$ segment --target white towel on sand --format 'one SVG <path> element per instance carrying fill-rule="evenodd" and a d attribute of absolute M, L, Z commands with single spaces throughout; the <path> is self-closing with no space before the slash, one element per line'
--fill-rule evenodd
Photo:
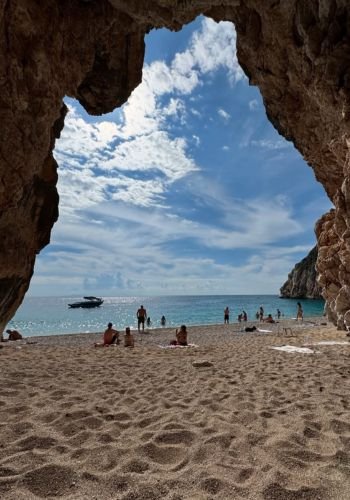
<path fill-rule="evenodd" d="M 350 347 L 350 343 L 346 341 L 320 341 L 318 342 L 311 343 L 309 344 L 304 344 L 307 345 L 349 345 Z"/>
<path fill-rule="evenodd" d="M 166 349 L 183 348 L 194 347 L 198 347 L 198 345 L 194 344 L 188 344 L 187 346 L 175 345 L 158 345 L 159 348 Z"/>
<path fill-rule="evenodd" d="M 285 346 L 272 346 L 269 348 L 273 349 L 288 352 L 295 352 L 299 353 L 312 354 L 316 352 L 316 351 L 306 347 L 300 347 L 288 345 L 283 345 Z"/>

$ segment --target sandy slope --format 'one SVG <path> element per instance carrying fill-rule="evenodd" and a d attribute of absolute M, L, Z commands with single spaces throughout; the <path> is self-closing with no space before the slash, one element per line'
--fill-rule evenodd
<path fill-rule="evenodd" d="M 287 324 L 274 325 L 272 334 L 240 334 L 238 325 L 189 328 L 190 340 L 198 344 L 199 348 L 161 349 L 156 345 L 168 343 L 174 332 L 164 329 L 144 334 L 134 350 L 117 347 L 95 349 L 91 346 L 97 335 L 77 335 L 35 339 L 38 344 L 8 343 L 0 352 L 2 387 L 0 398 L 0 496 L 3 500 L 60 497 L 75 499 L 244 499 L 286 500 L 349 499 L 350 483 L 350 345 L 315 346 L 316 354 L 287 353 L 271 350 L 270 346 L 289 344 L 299 346 L 319 340 L 346 339 L 344 333 L 327 326 L 296 325 L 292 322 L 294 337 L 286 338 L 276 333 Z M 194 367 L 192 362 L 206 360 L 213 364 L 208 367 Z"/>

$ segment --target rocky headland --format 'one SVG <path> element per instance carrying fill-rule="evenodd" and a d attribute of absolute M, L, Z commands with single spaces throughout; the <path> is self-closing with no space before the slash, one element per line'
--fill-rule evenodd
<path fill-rule="evenodd" d="M 280 296 L 283 298 L 297 298 L 318 299 L 322 298 L 321 289 L 317 282 L 316 264 L 318 252 L 317 250 L 317 246 L 315 246 L 304 259 L 297 263 L 291 272 L 289 273 L 288 278 L 280 290 Z"/>

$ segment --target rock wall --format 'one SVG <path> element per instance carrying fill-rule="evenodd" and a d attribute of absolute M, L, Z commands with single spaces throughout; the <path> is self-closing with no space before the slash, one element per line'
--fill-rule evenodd
<path fill-rule="evenodd" d="M 316 267 L 316 262 L 318 253 L 316 245 L 303 260 L 297 263 L 291 272 L 289 273 L 288 278 L 280 290 L 280 294 L 282 298 L 297 298 L 320 299 L 321 298 L 321 289 L 317 282 Z"/>
<path fill-rule="evenodd" d="M 321 182 L 335 206 L 335 210 L 322 218 L 317 227 L 319 254 L 317 267 L 320 273 L 320 281 L 330 316 L 343 328 L 350 309 L 349 277 L 350 251 L 348 229 L 349 184 L 350 56 L 350 7 L 347 0 L 186 0 L 18 0 L 14 2 L 0 0 L 0 114 L 2 129 L 0 137 L 0 332 L 19 306 L 29 285 L 37 252 L 49 242 L 51 229 L 58 215 L 57 166 L 52 156 L 52 148 L 62 126 L 65 111 L 61 101 L 65 95 L 76 97 L 89 113 L 100 114 L 121 105 L 141 80 L 144 51 L 144 35 L 154 27 L 167 27 L 176 31 L 202 13 L 216 20 L 231 20 L 236 25 L 238 58 L 251 83 L 260 87 L 268 117 L 282 135 L 292 141 L 315 172 L 316 179 Z M 333 256 L 335 248 L 340 256 Z"/>

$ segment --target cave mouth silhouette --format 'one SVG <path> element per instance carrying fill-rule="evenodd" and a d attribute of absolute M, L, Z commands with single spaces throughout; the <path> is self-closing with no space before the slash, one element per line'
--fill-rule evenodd
<path fill-rule="evenodd" d="M 0 227 L 4 236 L 0 260 L 0 325 L 1 331 L 21 302 L 29 286 L 37 253 L 49 243 L 51 230 L 58 217 L 57 165 L 52 155 L 53 146 L 63 127 L 66 110 L 62 103 L 64 95 L 76 98 L 91 115 L 100 115 L 122 105 L 141 81 L 144 52 L 144 37 L 151 29 L 165 27 L 177 31 L 201 13 L 216 21 L 232 21 L 236 27 L 238 60 L 250 82 L 260 89 L 268 118 L 278 131 L 295 145 L 310 166 L 335 207 L 323 216 L 316 225 L 319 252 L 317 266 L 322 293 L 327 303 L 328 317 L 341 328 L 345 327 L 350 314 L 349 277 L 347 270 L 348 240 L 347 233 L 349 186 L 347 162 L 350 113 L 348 79 L 348 27 L 346 21 L 349 8 L 334 3 L 327 4 L 292 2 L 286 6 L 280 2 L 260 3 L 248 0 L 244 2 L 227 1 L 221 4 L 186 2 L 159 6 L 156 1 L 146 5 L 108 2 L 78 2 L 58 3 L 50 13 L 50 23 L 45 17 L 48 13 L 29 8 L 23 0 L 18 11 L 18 4 L 4 6 L 2 27 L 7 41 L 1 61 L 3 72 L 7 77 L 2 99 L 3 109 L 2 120 L 4 132 L 1 138 L 1 198 Z"/>

